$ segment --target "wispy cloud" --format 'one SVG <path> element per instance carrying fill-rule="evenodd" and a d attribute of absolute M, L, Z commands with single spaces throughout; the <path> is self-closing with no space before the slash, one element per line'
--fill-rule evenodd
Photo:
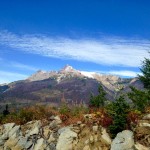
<path fill-rule="evenodd" d="M 108 75 L 112 75 L 124 77 L 137 77 L 138 74 L 142 75 L 141 74 L 141 72 L 138 72 L 126 70 L 121 70 L 117 71 L 115 70 L 113 71 L 90 71 L 92 72 L 85 71 L 81 71 L 82 74 L 89 77 L 93 78 L 93 74 L 97 73 L 98 74 Z"/>
<path fill-rule="evenodd" d="M 142 74 L 139 72 L 130 71 L 126 70 L 122 70 L 124 71 L 110 71 L 106 73 L 119 76 L 128 77 L 137 77 L 138 74 Z"/>
<path fill-rule="evenodd" d="M 0 44 L 1 44 L 23 51 L 30 53 L 37 54 L 44 56 L 57 58 L 68 59 L 72 59 L 82 61 L 86 61 L 95 63 L 99 64 L 121 66 L 137 67 L 141 65 L 141 62 L 147 54 L 147 52 L 150 48 L 150 42 L 147 40 L 133 40 L 129 39 L 113 38 L 89 39 L 85 38 L 79 39 L 64 38 L 62 37 L 56 38 L 40 35 L 17 35 L 6 31 L 2 31 L 1 33 L 0 31 Z"/>
<path fill-rule="evenodd" d="M 15 72 L 1 71 L 0 72 L 0 84 L 4 83 L 8 83 L 14 81 L 22 80 L 27 78 L 28 76 L 24 74 L 20 74 Z"/>
<path fill-rule="evenodd" d="M 4 59 L 0 58 L 0 66 L 1 66 L 5 67 L 3 66 L 14 68 L 21 70 L 33 71 L 37 71 L 38 69 L 38 68 L 28 65 L 17 62 Z"/>
<path fill-rule="evenodd" d="M 9 64 L 13 67 L 25 70 L 35 71 L 39 70 L 37 68 L 27 65 L 21 63 L 15 62 L 10 62 Z"/>

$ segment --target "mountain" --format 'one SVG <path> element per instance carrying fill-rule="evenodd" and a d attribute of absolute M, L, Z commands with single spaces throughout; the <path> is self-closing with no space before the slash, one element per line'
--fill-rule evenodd
<path fill-rule="evenodd" d="M 97 90 L 100 83 L 102 85 L 104 89 L 107 93 L 107 99 L 112 100 L 114 100 L 115 93 L 119 94 L 118 90 L 124 87 L 124 92 L 128 92 L 130 90 L 129 86 L 134 86 L 140 89 L 144 88 L 143 87 L 142 83 L 136 78 L 127 79 L 121 78 L 117 76 L 100 74 L 94 72 L 90 72 L 80 71 L 73 68 L 72 66 L 67 65 L 59 71 L 44 71 L 40 70 L 35 73 L 29 77 L 25 80 L 9 83 L 11 84 L 5 85 L 1 85 L 0 88 L 0 98 L 1 102 L 5 102 L 30 103 L 35 103 L 39 102 L 48 103 L 53 103 L 57 104 L 64 100 L 68 102 L 69 103 L 83 103 L 85 104 L 89 102 L 90 94 L 92 93 L 96 95 L 98 92 Z"/>

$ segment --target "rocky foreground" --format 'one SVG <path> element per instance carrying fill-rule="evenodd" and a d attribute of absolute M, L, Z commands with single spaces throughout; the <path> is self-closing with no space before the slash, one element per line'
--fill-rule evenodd
<path fill-rule="evenodd" d="M 0 150 L 150 150 L 150 114 L 145 115 L 142 120 L 138 121 L 138 123 L 133 129 L 133 131 L 127 130 L 121 131 L 123 132 L 118 133 L 115 139 L 111 139 L 105 128 L 102 127 L 96 124 L 98 123 L 92 121 L 92 114 L 88 114 L 84 116 L 85 120 L 84 122 L 79 121 L 75 124 L 63 127 L 62 122 L 59 116 L 54 116 L 50 117 L 50 120 L 46 126 L 39 120 L 32 121 L 20 126 L 13 123 L 8 123 L 0 126 Z M 92 125 L 90 126 L 88 125 L 88 121 L 92 122 Z"/>

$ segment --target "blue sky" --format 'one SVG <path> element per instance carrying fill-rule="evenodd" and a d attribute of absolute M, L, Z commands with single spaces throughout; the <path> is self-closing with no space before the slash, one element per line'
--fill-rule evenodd
<path fill-rule="evenodd" d="M 6 0 L 4 1 L 0 1 L 0 83 L 11 82 L 17 80 L 24 79 L 39 69 L 46 70 L 60 70 L 64 65 L 69 64 L 79 70 L 112 74 L 128 77 L 134 77 L 139 72 L 139 68 L 144 57 L 149 57 L 147 52 L 150 48 L 150 29 L 149 31 L 150 23 L 150 0 L 54 0 L 10 0 Z"/>

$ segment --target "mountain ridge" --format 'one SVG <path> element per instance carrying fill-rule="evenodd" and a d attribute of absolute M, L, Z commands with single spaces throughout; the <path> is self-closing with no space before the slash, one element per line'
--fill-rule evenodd
<path fill-rule="evenodd" d="M 107 94 L 106 96 L 108 100 L 114 100 L 114 96 L 119 93 L 120 89 L 124 88 L 124 92 L 126 92 L 131 91 L 129 87 L 133 85 L 134 86 L 140 89 L 144 88 L 143 87 L 142 83 L 137 79 L 139 78 L 132 78 L 128 79 L 119 77 L 119 76 L 99 74 L 94 72 L 87 74 L 87 72 L 80 71 L 73 68 L 72 66 L 67 65 L 58 71 L 45 71 L 39 70 L 30 76 L 25 80 L 24 80 L 13 82 L 7 85 L 0 86 L 0 102 L 4 101 L 6 102 L 10 102 L 15 101 L 23 103 L 32 102 L 41 102 L 56 103 L 60 103 L 62 98 L 66 99 L 67 102 L 70 103 L 74 102 L 81 103 L 81 101 L 86 104 L 90 103 L 89 102 L 90 96 L 92 92 L 94 95 L 98 94 L 98 86 L 101 84 L 106 92 Z"/>

